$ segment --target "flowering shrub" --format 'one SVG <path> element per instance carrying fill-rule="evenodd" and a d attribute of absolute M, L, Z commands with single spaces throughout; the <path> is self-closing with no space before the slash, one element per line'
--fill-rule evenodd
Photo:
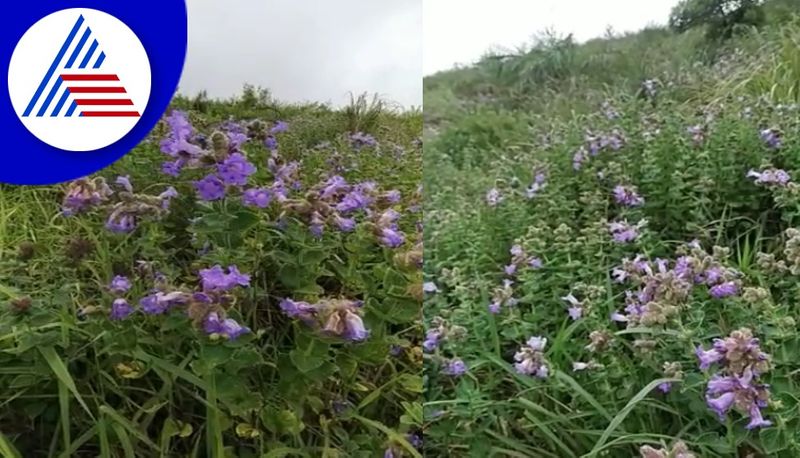
<path fill-rule="evenodd" d="M 703 88 L 734 85 L 705 67 L 684 70 L 698 85 L 666 73 L 645 81 L 637 94 L 629 78 L 579 72 L 570 78 L 535 79 L 562 58 L 544 46 L 527 55 L 480 62 L 476 67 L 435 76 L 430 88 L 444 87 L 455 100 L 450 118 L 426 145 L 425 289 L 425 448 L 428 456 L 473 456 L 600 457 L 665 457 L 800 456 L 796 351 L 800 350 L 797 323 L 800 265 L 800 126 L 797 103 L 743 90 L 713 97 Z M 602 46 L 618 49 L 616 38 L 576 48 L 591 55 Z M 470 100 L 470 84 L 496 96 L 493 100 Z M 594 69 L 595 62 L 570 53 L 568 57 Z M 497 74 L 520 77 L 508 87 Z M 629 44 L 650 36 L 618 38 Z"/>
<path fill-rule="evenodd" d="M 57 453 L 67 456 L 266 456 L 276 452 L 306 456 L 420 456 L 422 419 L 420 306 L 423 294 L 422 263 L 419 115 L 386 115 L 378 133 L 342 132 L 338 112 L 312 107 L 287 107 L 285 120 L 219 118 L 185 110 L 186 102 L 178 100 L 184 109 L 171 110 L 152 138 L 109 170 L 62 186 L 38 189 L 3 188 L 0 205 L 15 222 L 0 225 L 0 300 L 9 303 L 0 310 L 0 390 L 5 408 L 0 409 L 0 450 L 18 450 L 21 457 Z M 227 115 L 240 115 L 222 103 L 216 108 Z M 380 154 L 394 145 L 403 149 L 403 154 Z M 21 247 L 19 257 L 10 252 L 15 243 Z"/>

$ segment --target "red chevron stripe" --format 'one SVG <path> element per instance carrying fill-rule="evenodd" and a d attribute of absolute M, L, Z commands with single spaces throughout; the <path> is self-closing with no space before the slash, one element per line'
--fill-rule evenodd
<path fill-rule="evenodd" d="M 99 94 L 122 93 L 128 93 L 124 87 L 69 87 L 68 90 L 72 93 L 90 94 L 94 93 Z"/>
<path fill-rule="evenodd" d="M 75 99 L 76 104 L 80 106 L 82 105 L 105 106 L 132 106 L 133 104 L 132 100 L 128 99 Z"/>
<path fill-rule="evenodd" d="M 66 81 L 119 81 L 119 77 L 115 74 L 64 74 L 60 77 Z"/>
<path fill-rule="evenodd" d="M 81 116 L 86 117 L 140 117 L 140 114 L 136 111 L 107 112 L 103 111 L 85 111 L 81 113 Z"/>

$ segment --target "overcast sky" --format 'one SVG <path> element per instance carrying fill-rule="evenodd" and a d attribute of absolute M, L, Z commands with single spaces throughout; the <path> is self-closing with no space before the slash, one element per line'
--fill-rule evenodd
<path fill-rule="evenodd" d="M 451 68 L 456 64 L 467 64 L 475 61 L 492 46 L 511 48 L 529 41 L 534 34 L 550 28 L 564 34 L 573 33 L 578 42 L 603 35 L 609 24 L 618 32 L 638 30 L 651 23 L 665 24 L 672 8 L 679 0 L 445 0 L 425 0 L 423 12 L 424 20 L 424 59 L 423 70 L 426 75 Z"/>
<path fill-rule="evenodd" d="M 340 105 L 349 101 L 349 93 L 375 92 L 406 107 L 422 105 L 422 0 L 188 0 L 189 42 L 187 59 L 179 91 L 184 94 L 193 94 L 206 89 L 210 96 L 224 98 L 239 93 L 245 82 L 269 88 L 277 99 L 290 102 L 313 101 Z"/>

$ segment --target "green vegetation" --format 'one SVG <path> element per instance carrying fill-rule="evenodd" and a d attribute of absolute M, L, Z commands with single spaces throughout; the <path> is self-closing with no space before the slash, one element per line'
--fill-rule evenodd
<path fill-rule="evenodd" d="M 800 386 L 798 379 L 798 233 L 800 214 L 800 19 L 787 13 L 800 11 L 798 1 L 772 1 L 762 5 L 763 26 L 736 26 L 728 39 L 721 42 L 707 35 L 706 24 L 681 33 L 654 26 L 630 35 L 613 35 L 578 45 L 569 37 L 545 36 L 528 48 L 487 55 L 472 66 L 442 72 L 425 79 L 425 281 L 433 283 L 425 300 L 425 455 L 430 456 L 586 457 L 677 457 L 685 444 L 697 457 L 800 457 Z"/>
<path fill-rule="evenodd" d="M 379 457 L 389 448 L 398 456 L 416 456 L 422 417 L 419 339 L 421 294 L 421 246 L 418 241 L 421 114 L 394 111 L 380 103 L 341 110 L 319 105 L 289 105 L 275 102 L 265 90 L 247 88 L 243 96 L 227 101 L 178 98 L 173 105 L 188 114 L 188 119 L 174 111 L 149 139 L 117 163 L 90 179 L 48 188 L 0 186 L 0 457 L 284 457 Z"/>

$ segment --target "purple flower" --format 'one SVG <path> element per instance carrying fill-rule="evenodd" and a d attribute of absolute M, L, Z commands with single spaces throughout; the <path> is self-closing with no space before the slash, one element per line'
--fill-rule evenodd
<path fill-rule="evenodd" d="M 639 235 L 639 229 L 645 225 L 645 219 L 635 225 L 631 225 L 626 221 L 608 223 L 609 231 L 613 238 L 613 240 L 619 243 L 628 243 L 636 240 Z"/>
<path fill-rule="evenodd" d="M 501 201 L 502 203 L 503 198 L 500 192 L 497 188 L 492 188 L 487 192 L 486 196 L 486 200 L 487 204 L 491 207 L 496 207 Z"/>
<path fill-rule="evenodd" d="M 355 230 L 356 226 L 356 221 L 351 218 L 345 218 L 338 215 L 334 215 L 334 222 L 341 232 L 351 232 Z"/>
<path fill-rule="evenodd" d="M 216 265 L 208 269 L 202 269 L 199 273 L 202 283 L 203 290 L 208 292 L 217 291 L 227 291 L 237 286 L 242 286 L 247 287 L 250 283 L 250 276 L 245 274 L 241 274 L 236 266 L 232 265 L 228 267 L 228 272 L 226 274 L 220 265 Z"/>
<path fill-rule="evenodd" d="M 280 133 L 286 132 L 289 128 L 288 123 L 279 120 L 276 123 L 270 130 L 270 134 L 274 135 Z"/>
<path fill-rule="evenodd" d="M 493 301 L 493 302 L 489 304 L 488 308 L 489 312 L 493 314 L 497 314 L 500 313 L 501 309 L 501 303 L 497 301 Z"/>
<path fill-rule="evenodd" d="M 278 142 L 276 138 L 271 135 L 266 137 L 265 142 L 265 146 L 268 150 L 273 151 L 277 149 L 278 147 Z"/>
<path fill-rule="evenodd" d="M 162 165 L 162 172 L 168 176 L 177 177 L 179 176 L 182 169 L 185 164 L 185 160 L 179 159 L 173 162 L 166 161 Z"/>
<path fill-rule="evenodd" d="M 630 186 L 616 185 L 613 191 L 613 194 L 616 201 L 619 204 L 630 207 L 636 207 L 644 204 L 644 199 L 638 195 L 637 190 L 635 186 Z"/>
<path fill-rule="evenodd" d="M 770 186 L 775 186 L 782 187 L 787 185 L 791 180 L 790 175 L 784 170 L 780 169 L 768 168 L 760 172 L 751 169 L 746 176 L 749 178 L 755 178 L 755 184 Z"/>
<path fill-rule="evenodd" d="M 354 149 L 359 150 L 365 147 L 374 147 L 378 145 L 377 141 L 372 135 L 359 132 L 357 132 L 350 135 L 351 144 Z"/>
<path fill-rule="evenodd" d="M 574 297 L 571 293 L 566 296 L 561 298 L 570 304 L 570 306 L 568 309 L 568 313 L 572 320 L 577 320 L 581 318 L 583 314 L 583 304 Z"/>
<path fill-rule="evenodd" d="M 746 426 L 746 429 L 751 430 L 756 428 L 767 427 L 771 426 L 772 422 L 763 418 L 760 408 L 757 404 L 753 403 L 751 406 L 749 411 L 750 421 Z"/>
<path fill-rule="evenodd" d="M 222 199 L 225 195 L 226 191 L 225 185 L 219 177 L 213 174 L 207 176 L 200 180 L 193 183 L 196 190 L 200 198 L 206 201 L 213 201 Z"/>
<path fill-rule="evenodd" d="M 344 197 L 336 206 L 337 211 L 343 214 L 347 214 L 367 208 L 372 203 L 372 199 L 361 191 L 359 190 L 354 190 L 344 196 Z"/>
<path fill-rule="evenodd" d="M 467 372 L 467 366 L 462 360 L 458 358 L 454 358 L 448 362 L 446 366 L 443 370 L 444 374 L 452 376 L 457 377 L 461 376 Z"/>
<path fill-rule="evenodd" d="M 105 227 L 110 231 L 116 233 L 129 233 L 135 230 L 137 225 L 137 220 L 135 215 L 122 211 L 116 211 L 111 214 L 106 222 Z"/>
<path fill-rule="evenodd" d="M 225 184 L 241 186 L 246 185 L 249 176 L 256 172 L 256 168 L 240 153 L 233 153 L 218 166 L 218 173 Z"/>
<path fill-rule="evenodd" d="M 713 349 L 706 351 L 701 346 L 697 346 L 695 353 L 699 360 L 699 368 L 702 370 L 706 370 L 713 364 L 720 361 L 724 358 L 724 354 L 721 353 L 715 349 Z"/>
<path fill-rule="evenodd" d="M 389 203 L 392 204 L 396 204 L 400 202 L 401 200 L 401 194 L 399 190 L 389 190 L 384 196 L 385 200 Z"/>
<path fill-rule="evenodd" d="M 406 436 L 407 441 L 415 448 L 418 449 L 422 449 L 423 445 L 423 439 L 421 435 L 415 433 L 411 433 Z"/>
<path fill-rule="evenodd" d="M 116 275 L 112 280 L 109 286 L 110 291 L 115 294 L 123 294 L 130 290 L 131 284 L 128 278 L 124 276 Z"/>
<path fill-rule="evenodd" d="M 423 283 L 423 291 L 431 294 L 439 292 L 439 290 L 437 286 L 434 282 L 427 282 Z"/>
<path fill-rule="evenodd" d="M 306 302 L 296 301 L 286 298 L 281 301 L 280 306 L 281 310 L 288 316 L 292 318 L 297 318 L 306 321 L 312 321 L 318 311 L 314 306 Z"/>
<path fill-rule="evenodd" d="M 145 297 L 140 300 L 140 305 L 142 308 L 143 312 L 149 315 L 159 315 L 165 313 L 170 307 L 185 303 L 186 299 L 186 294 L 179 292 L 164 293 L 162 292 L 158 292 Z"/>
<path fill-rule="evenodd" d="M 175 157 L 195 157 L 202 154 L 202 148 L 189 142 L 194 133 L 194 130 L 185 113 L 174 109 L 173 112 L 165 120 L 171 130 L 170 134 L 160 143 L 161 151 L 166 154 Z"/>
<path fill-rule="evenodd" d="M 341 192 L 345 192 L 349 189 L 349 185 L 344 178 L 338 175 L 336 175 L 331 177 L 326 181 L 322 190 L 320 193 L 320 199 L 330 199 Z"/>
<path fill-rule="evenodd" d="M 170 204 L 171 200 L 179 195 L 177 191 L 174 187 L 170 186 L 165 191 L 161 193 L 158 197 L 162 202 L 162 208 L 168 209 Z"/>
<path fill-rule="evenodd" d="M 657 388 L 663 393 L 668 393 L 671 391 L 672 385 L 670 382 L 666 382 L 659 384 Z"/>
<path fill-rule="evenodd" d="M 269 206 L 272 198 L 270 191 L 264 188 L 252 188 L 244 191 L 242 198 L 244 205 L 261 208 L 265 208 Z"/>
<path fill-rule="evenodd" d="M 516 274 L 517 268 L 516 264 L 509 264 L 504 267 L 504 271 L 507 276 L 512 276 Z"/>
<path fill-rule="evenodd" d="M 781 148 L 782 144 L 782 140 L 780 132 L 776 129 L 769 128 L 771 129 L 765 129 L 760 131 L 760 138 L 766 143 L 769 148 L 773 149 L 777 149 Z"/>
<path fill-rule="evenodd" d="M 133 188 L 128 175 L 124 176 L 118 176 L 115 181 L 115 183 L 121 185 L 124 189 L 130 193 L 134 192 L 133 191 Z"/>
<path fill-rule="evenodd" d="M 381 244 L 389 248 L 397 248 L 403 245 L 405 241 L 405 237 L 403 233 L 395 229 L 386 227 L 380 229 L 381 233 L 379 240 Z"/>
<path fill-rule="evenodd" d="M 587 158 L 587 151 L 582 147 L 576 151 L 573 156 L 573 169 L 578 172 L 582 167 Z"/>
<path fill-rule="evenodd" d="M 344 322 L 345 320 L 345 331 L 342 336 L 351 341 L 363 341 L 369 336 L 369 332 L 365 327 L 362 319 L 359 315 L 349 310 L 345 312 Z"/>
<path fill-rule="evenodd" d="M 209 335 L 217 334 L 222 336 L 231 341 L 235 340 L 242 335 L 251 331 L 248 328 L 241 325 L 231 318 L 221 320 L 217 312 L 210 312 L 203 323 L 204 331 Z"/>
<path fill-rule="evenodd" d="M 442 335 L 441 331 L 437 328 L 438 329 L 432 329 L 427 331 L 425 340 L 424 340 L 422 345 L 425 351 L 430 352 L 434 351 L 439 345 Z"/>
<path fill-rule="evenodd" d="M 229 132 L 228 134 L 229 142 L 229 146 L 230 150 L 235 151 L 239 150 L 242 145 L 249 140 L 249 137 L 245 134 L 241 132 Z"/>
<path fill-rule="evenodd" d="M 727 413 L 733 405 L 736 396 L 734 392 L 728 392 L 716 398 L 707 397 L 707 404 L 719 417 L 722 421 L 724 419 Z"/>
<path fill-rule="evenodd" d="M 127 300 L 122 298 L 119 298 L 113 301 L 110 315 L 110 319 L 115 321 L 122 320 L 126 318 L 133 313 L 134 309 L 130 305 Z"/>
<path fill-rule="evenodd" d="M 727 282 L 721 283 L 714 286 L 709 289 L 709 292 L 711 296 L 718 299 L 731 296 L 737 295 L 739 290 L 737 284 L 731 280 Z"/>

